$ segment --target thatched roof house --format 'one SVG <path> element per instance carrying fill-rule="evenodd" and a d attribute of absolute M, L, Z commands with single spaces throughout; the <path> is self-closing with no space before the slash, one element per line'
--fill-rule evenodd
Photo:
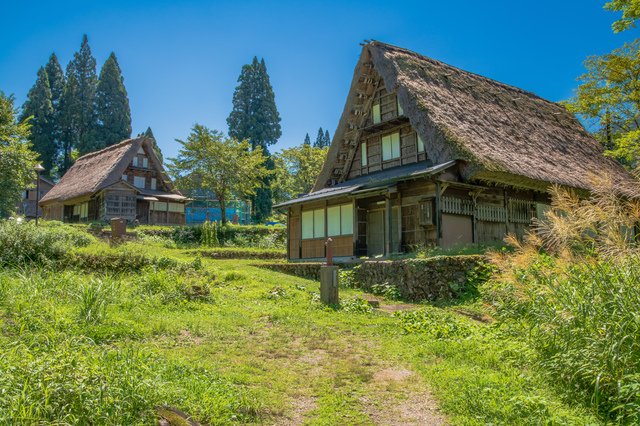
<path fill-rule="evenodd" d="M 346 228 L 349 234 L 339 233 L 344 255 L 378 254 L 407 249 L 414 244 L 444 244 L 500 241 L 508 230 L 521 235 L 533 216 L 540 214 L 549 202 L 546 192 L 550 184 L 567 185 L 585 193 L 589 190 L 589 174 L 605 170 L 621 182 L 634 180 L 619 163 L 604 156 L 602 147 L 562 105 L 548 101 L 532 93 L 451 66 L 405 49 L 374 41 L 364 46 L 354 74 L 345 107 L 322 170 L 311 193 L 275 207 L 288 207 L 290 219 L 290 257 L 322 257 L 323 251 L 319 241 L 338 231 L 329 222 L 317 233 L 321 221 L 305 211 L 325 209 L 327 215 L 332 204 L 350 204 L 353 216 Z M 375 183 L 383 173 L 392 173 L 395 179 L 382 183 Z"/>
<path fill-rule="evenodd" d="M 151 140 L 145 136 L 127 140 L 101 150 L 81 156 L 61 179 L 40 201 L 46 218 L 70 222 L 100 220 L 107 220 L 114 217 L 123 217 L 129 220 L 138 220 L 142 223 L 177 224 L 185 224 L 184 206 L 188 199 L 180 194 L 166 173 L 160 160 L 153 149 Z"/>

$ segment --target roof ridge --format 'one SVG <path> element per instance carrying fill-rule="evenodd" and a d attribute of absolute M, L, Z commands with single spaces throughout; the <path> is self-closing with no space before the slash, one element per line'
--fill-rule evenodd
<path fill-rule="evenodd" d="M 82 159 L 88 159 L 105 152 L 119 148 L 127 144 L 129 144 L 138 139 L 146 138 L 146 136 L 139 136 L 137 137 L 124 140 L 118 143 L 104 148 L 100 150 L 85 154 L 77 159 L 76 162 Z"/>
<path fill-rule="evenodd" d="M 511 90 L 527 96 L 532 96 L 547 103 L 554 105 L 563 109 L 566 108 L 561 104 L 544 98 L 534 92 L 523 89 L 494 79 L 469 71 L 457 67 L 444 62 L 401 47 L 382 42 L 374 40 L 368 46 L 379 46 L 386 49 L 407 54 L 415 57 L 420 60 L 431 62 L 438 66 L 442 66 L 454 69 L 462 74 L 488 82 L 497 86 Z"/>

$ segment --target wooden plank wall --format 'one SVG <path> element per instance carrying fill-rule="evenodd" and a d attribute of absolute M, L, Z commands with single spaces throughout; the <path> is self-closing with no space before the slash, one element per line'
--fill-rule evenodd
<path fill-rule="evenodd" d="M 340 236 L 332 237 L 333 255 L 334 257 L 343 256 L 353 256 L 353 238 L 351 234 L 347 236 Z"/>
<path fill-rule="evenodd" d="M 301 241 L 302 253 L 302 258 L 318 258 L 325 257 L 325 242 L 324 237 L 323 239 L 305 240 Z"/>

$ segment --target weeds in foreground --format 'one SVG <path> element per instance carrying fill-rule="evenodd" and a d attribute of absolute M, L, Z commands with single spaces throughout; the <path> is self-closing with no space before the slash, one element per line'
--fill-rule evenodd
<path fill-rule="evenodd" d="M 634 199 L 623 198 L 612 180 L 606 176 L 600 176 L 592 181 L 593 194 L 590 200 L 581 200 L 562 187 L 553 188 L 553 208 L 537 226 L 537 232 L 527 234 L 524 244 L 511 237 L 508 242 L 516 249 L 514 254 L 493 253 L 492 259 L 501 270 L 502 276 L 483 287 L 482 293 L 493 305 L 499 318 L 519 324 L 521 334 L 536 351 L 538 363 L 554 382 L 562 384 L 570 396 L 580 398 L 608 418 L 622 424 L 640 424 L 640 319 L 640 250 L 632 232 L 640 212 L 637 187 Z M 626 187 L 627 195 L 631 195 L 632 188 Z"/>

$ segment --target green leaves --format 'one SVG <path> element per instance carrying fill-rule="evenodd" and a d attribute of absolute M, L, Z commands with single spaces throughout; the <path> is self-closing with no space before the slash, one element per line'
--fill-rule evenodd
<path fill-rule="evenodd" d="M 99 149 L 113 145 L 131 137 L 131 117 L 128 98 L 120 68 L 114 53 L 112 52 L 102 68 L 97 85 L 96 97 L 97 117 L 99 121 L 98 144 Z"/>
<path fill-rule="evenodd" d="M 168 169 L 180 187 L 206 194 L 213 192 L 220 203 L 223 225 L 226 221 L 225 205 L 232 197 L 245 198 L 254 194 L 262 179 L 273 173 L 264 167 L 266 159 L 260 146 L 250 151 L 248 140 L 238 141 L 232 138 L 226 137 L 223 133 L 216 130 L 210 130 L 204 126 L 195 124 L 187 141 L 176 140 L 183 146 L 178 157 L 168 159 L 173 163 L 168 165 Z"/>
<path fill-rule="evenodd" d="M 609 153 L 631 167 L 636 167 L 640 152 L 640 134 L 638 130 L 640 123 L 640 38 L 608 54 L 589 57 L 584 64 L 588 72 L 578 78 L 582 85 L 575 91 L 575 96 L 564 103 L 568 110 L 578 114 L 590 121 L 596 138 L 600 140 Z"/>
<path fill-rule="evenodd" d="M 309 144 L 303 143 L 302 145 L 282 150 L 277 154 L 275 159 L 276 169 L 276 177 L 272 187 L 275 203 L 283 202 L 297 197 L 300 194 L 305 194 L 310 192 L 321 169 L 328 151 L 327 147 L 321 148 L 313 147 Z"/>
<path fill-rule="evenodd" d="M 8 97 L 0 90 L 0 217 L 5 217 L 15 210 L 15 204 L 20 201 L 22 192 L 31 182 L 34 175 L 33 168 L 35 164 L 36 154 L 30 150 L 30 144 L 27 140 L 30 133 L 28 123 L 18 123 L 16 118 L 17 112 L 14 107 L 12 95 Z"/>
<path fill-rule="evenodd" d="M 612 25 L 613 31 L 616 33 L 632 28 L 636 28 L 635 21 L 640 19 L 640 2 L 637 0 L 613 0 L 612 2 L 606 3 L 604 9 L 611 11 L 622 11 L 623 13 L 622 18 L 616 21 Z"/>

